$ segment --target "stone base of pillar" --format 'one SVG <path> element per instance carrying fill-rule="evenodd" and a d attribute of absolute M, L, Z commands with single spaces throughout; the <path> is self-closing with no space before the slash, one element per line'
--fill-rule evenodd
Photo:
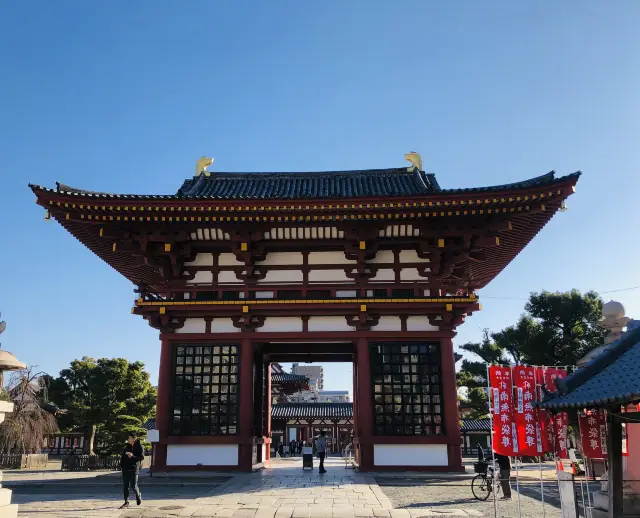
<path fill-rule="evenodd" d="M 11 504 L 12 490 L 5 488 L 0 488 L 0 518 L 16 518 L 18 514 L 18 504 Z"/>

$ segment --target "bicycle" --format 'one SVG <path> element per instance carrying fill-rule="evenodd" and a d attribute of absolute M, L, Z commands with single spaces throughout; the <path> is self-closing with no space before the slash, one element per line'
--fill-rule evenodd
<path fill-rule="evenodd" d="M 496 473 L 494 467 L 485 462 L 479 462 L 474 464 L 474 469 L 477 474 L 473 479 L 471 486 L 472 492 L 475 498 L 481 501 L 486 501 L 489 497 L 495 486 L 496 490 L 496 497 L 499 494 L 501 487 L 496 477 Z"/>

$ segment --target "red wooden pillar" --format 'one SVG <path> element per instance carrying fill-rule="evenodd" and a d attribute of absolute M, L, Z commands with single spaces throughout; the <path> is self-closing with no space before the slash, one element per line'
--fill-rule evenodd
<path fill-rule="evenodd" d="M 252 467 L 253 437 L 253 421 L 254 407 L 253 403 L 254 349 L 252 342 L 248 339 L 242 339 L 240 346 L 240 374 L 239 378 L 240 382 L 239 391 L 240 408 L 239 423 L 239 444 L 238 448 L 239 468 L 242 471 L 251 471 Z"/>
<path fill-rule="evenodd" d="M 173 344 L 162 334 L 160 335 L 161 347 L 158 382 L 158 389 L 156 409 L 156 429 L 159 430 L 159 436 L 160 442 L 156 444 L 154 454 L 154 465 L 151 471 L 163 471 L 166 467 L 166 458 L 167 446 L 166 441 L 170 431 L 172 389 L 173 375 Z"/>
<path fill-rule="evenodd" d="M 462 457 L 461 446 L 462 442 L 459 423 L 456 378 L 453 345 L 451 338 L 443 338 L 441 341 L 441 372 L 443 399 L 442 403 L 444 407 L 444 425 L 447 442 L 449 466 L 449 470 L 465 472 L 462 463 Z"/>
<path fill-rule="evenodd" d="M 265 367 L 266 371 L 266 384 L 265 393 L 266 400 L 265 409 L 266 413 L 265 426 L 263 433 L 265 437 L 266 449 L 266 459 L 262 460 L 270 460 L 271 440 L 271 406 L 272 402 L 271 393 L 271 363 L 266 363 Z"/>
<path fill-rule="evenodd" d="M 358 401 L 358 430 L 360 449 L 360 456 L 359 463 L 361 471 L 369 471 L 373 470 L 374 459 L 373 436 L 373 420 L 370 363 L 370 357 L 367 339 L 363 338 L 357 340 L 356 350 L 357 388 L 353 387 Z"/>

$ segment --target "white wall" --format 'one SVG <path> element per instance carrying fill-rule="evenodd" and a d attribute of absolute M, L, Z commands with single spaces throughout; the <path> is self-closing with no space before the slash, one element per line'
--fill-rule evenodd
<path fill-rule="evenodd" d="M 211 330 L 214 333 L 236 332 L 240 332 L 240 329 L 235 327 L 231 318 L 213 318 Z"/>
<path fill-rule="evenodd" d="M 217 282 L 220 284 L 225 283 L 229 283 L 238 284 L 243 283 L 236 276 L 235 272 L 231 271 L 222 271 L 218 273 Z"/>
<path fill-rule="evenodd" d="M 407 320 L 407 331 L 438 331 L 439 327 L 431 325 L 427 317 L 425 316 L 409 316 Z"/>
<path fill-rule="evenodd" d="M 270 252 L 267 256 L 264 261 L 260 261 L 255 264 L 262 265 L 292 265 L 296 264 L 303 265 L 303 254 L 300 252 Z"/>
<path fill-rule="evenodd" d="M 264 325 L 256 330 L 256 331 L 260 332 L 302 332 L 302 319 L 297 317 L 268 317 L 265 321 Z"/>
<path fill-rule="evenodd" d="M 416 268 L 403 268 L 400 273 L 400 277 L 401 281 L 420 280 L 426 280 L 425 278 L 420 276 Z"/>
<path fill-rule="evenodd" d="M 176 334 L 195 333 L 205 333 L 206 323 L 203 318 L 186 318 L 185 322 L 183 327 L 176 330 Z"/>
<path fill-rule="evenodd" d="M 303 282 L 303 272 L 298 270 L 271 270 L 267 271 L 266 275 L 263 279 L 258 282 L 262 283 L 282 282 L 295 283 L 299 283 Z"/>
<path fill-rule="evenodd" d="M 188 284 L 213 284 L 213 276 L 212 272 L 208 271 L 197 271 L 193 279 L 185 281 Z"/>
<path fill-rule="evenodd" d="M 402 327 L 400 317 L 394 316 L 381 316 L 378 325 L 371 329 L 374 331 L 401 331 Z"/>
<path fill-rule="evenodd" d="M 395 274 L 394 270 L 390 269 L 382 269 L 377 271 L 375 277 L 373 277 L 373 281 L 394 281 L 395 279 Z"/>
<path fill-rule="evenodd" d="M 448 466 L 448 461 L 447 444 L 374 444 L 374 466 Z"/>
<path fill-rule="evenodd" d="M 374 259 L 368 262 L 375 263 L 387 263 L 392 264 L 394 261 L 394 255 L 393 251 L 389 250 L 382 250 L 378 251 Z"/>
<path fill-rule="evenodd" d="M 348 325 L 344 316 L 320 316 L 316 317 L 310 317 L 308 324 L 308 328 L 309 332 L 318 331 L 355 331 L 354 327 Z"/>
<path fill-rule="evenodd" d="M 348 278 L 343 270 L 313 270 L 309 272 L 309 282 L 340 282 L 347 281 L 353 283 L 353 280 Z"/>
<path fill-rule="evenodd" d="M 198 253 L 194 261 L 185 263 L 184 262 L 185 266 L 213 266 L 213 254 L 209 253 Z"/>
<path fill-rule="evenodd" d="M 238 261 L 235 255 L 231 253 L 221 253 L 218 258 L 218 265 L 223 266 L 235 266 L 242 265 L 245 263 Z"/>
<path fill-rule="evenodd" d="M 430 259 L 423 259 L 419 258 L 415 250 L 401 250 L 400 253 L 400 259 L 401 263 L 406 263 L 413 262 L 411 263 L 422 262 L 430 262 Z"/>
<path fill-rule="evenodd" d="M 344 252 L 332 251 L 328 252 L 312 252 L 309 254 L 308 263 L 311 265 L 338 264 L 351 264 L 357 262 L 354 260 L 349 260 L 345 258 Z"/>
<path fill-rule="evenodd" d="M 231 444 L 201 445 L 192 444 L 188 445 L 168 445 L 166 463 L 169 466 L 195 466 L 199 464 L 205 466 L 234 466 L 238 465 L 238 445 Z"/>

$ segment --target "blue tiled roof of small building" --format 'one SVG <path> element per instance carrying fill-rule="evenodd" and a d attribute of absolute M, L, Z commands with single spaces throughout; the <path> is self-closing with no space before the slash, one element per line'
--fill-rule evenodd
<path fill-rule="evenodd" d="M 307 376 L 294 374 L 290 373 L 271 373 L 271 384 L 288 383 L 304 383 L 309 381 L 309 378 Z"/>
<path fill-rule="evenodd" d="M 549 409 L 578 408 L 591 408 L 602 407 L 614 404 L 632 403 L 640 400 L 640 328 L 634 325 L 621 338 L 612 344 L 605 352 L 565 379 L 557 381 L 558 391 L 547 397 L 538 406 Z"/>
<path fill-rule="evenodd" d="M 490 419 L 480 419 L 462 418 L 460 421 L 460 428 L 462 432 L 485 432 L 489 433 L 491 429 Z"/>
<path fill-rule="evenodd" d="M 300 418 L 307 419 L 319 419 L 323 418 L 336 419 L 345 419 L 353 417 L 353 403 L 280 403 L 272 405 L 271 410 L 271 415 L 272 419 L 296 419 Z"/>

